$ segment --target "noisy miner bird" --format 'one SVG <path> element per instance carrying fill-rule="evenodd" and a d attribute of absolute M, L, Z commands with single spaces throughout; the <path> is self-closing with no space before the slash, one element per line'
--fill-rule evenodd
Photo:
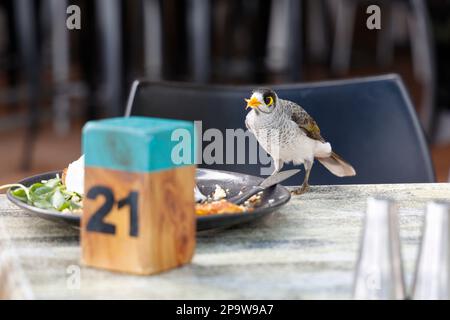
<path fill-rule="evenodd" d="M 308 181 L 315 158 L 332 173 L 338 177 L 354 176 L 356 173 L 353 167 L 331 150 L 331 145 L 321 135 L 319 127 L 313 118 L 299 105 L 291 101 L 280 99 L 273 90 L 266 88 L 260 88 L 253 91 L 250 99 L 244 99 L 247 103 L 246 109 L 253 108 L 246 116 L 245 123 L 249 131 L 253 133 L 261 146 L 274 159 L 275 169 L 274 174 L 280 171 L 285 163 L 303 164 L 306 172 L 302 186 L 292 192 L 295 194 L 302 194 L 309 189 Z"/>

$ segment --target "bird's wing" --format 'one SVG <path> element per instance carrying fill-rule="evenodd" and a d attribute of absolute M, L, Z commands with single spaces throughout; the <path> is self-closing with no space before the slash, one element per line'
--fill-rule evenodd
<path fill-rule="evenodd" d="M 325 140 L 321 135 L 319 127 L 315 121 L 302 107 L 295 103 L 287 100 L 283 100 L 286 106 L 291 112 L 291 120 L 295 122 L 306 134 L 310 138 L 323 142 L 325 142 Z"/>

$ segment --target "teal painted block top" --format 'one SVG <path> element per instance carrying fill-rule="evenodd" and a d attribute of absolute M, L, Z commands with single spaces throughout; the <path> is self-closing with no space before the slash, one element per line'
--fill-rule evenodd
<path fill-rule="evenodd" d="M 120 117 L 88 122 L 84 125 L 82 136 L 82 146 L 85 157 L 85 165 L 88 166 L 135 172 L 149 172 L 169 169 L 182 166 L 195 164 L 195 143 L 196 139 L 194 123 L 186 121 L 145 117 Z"/>

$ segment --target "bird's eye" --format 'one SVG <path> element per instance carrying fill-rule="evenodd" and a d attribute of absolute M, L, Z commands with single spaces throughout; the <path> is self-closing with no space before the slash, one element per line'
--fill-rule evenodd
<path fill-rule="evenodd" d="M 264 101 L 267 106 L 271 106 L 273 103 L 273 98 L 271 96 L 267 96 L 264 100 Z"/>

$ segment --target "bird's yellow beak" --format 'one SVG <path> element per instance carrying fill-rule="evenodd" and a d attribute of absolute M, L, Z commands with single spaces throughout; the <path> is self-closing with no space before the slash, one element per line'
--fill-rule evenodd
<path fill-rule="evenodd" d="M 246 109 L 250 107 L 251 108 L 256 108 L 262 105 L 258 99 L 255 97 L 250 98 L 252 99 L 245 99 L 245 100 L 247 103 Z"/>

